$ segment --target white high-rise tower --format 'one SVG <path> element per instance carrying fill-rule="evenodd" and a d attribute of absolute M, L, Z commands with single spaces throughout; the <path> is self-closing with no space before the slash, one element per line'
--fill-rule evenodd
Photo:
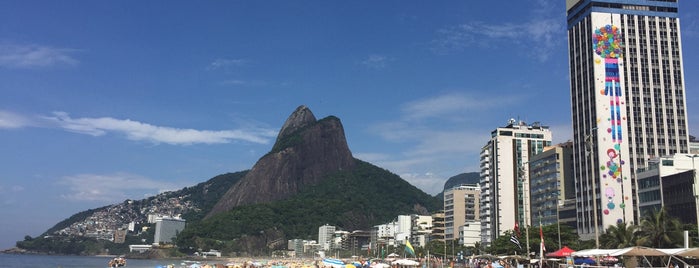
<path fill-rule="evenodd" d="M 688 152 L 688 133 L 679 20 L 677 0 L 566 0 L 567 14 L 571 99 L 574 142 L 574 170 L 577 206 L 577 230 L 582 237 L 595 238 L 608 227 L 618 222 L 637 223 L 635 183 L 635 170 L 645 167 L 649 158 Z"/>
<path fill-rule="evenodd" d="M 535 123 L 531 125 L 511 119 L 507 126 L 498 128 L 491 133 L 491 140 L 481 149 L 480 160 L 481 173 L 480 184 L 481 188 L 480 197 L 481 245 L 488 246 L 507 230 L 513 230 L 516 221 L 522 229 L 531 224 L 531 214 L 529 187 L 526 175 L 529 169 L 528 164 L 530 157 L 543 151 L 544 147 L 551 146 L 552 135 L 548 127 Z"/>

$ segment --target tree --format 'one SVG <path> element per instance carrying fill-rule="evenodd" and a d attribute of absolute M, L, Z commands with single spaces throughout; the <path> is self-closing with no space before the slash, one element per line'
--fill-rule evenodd
<path fill-rule="evenodd" d="M 626 222 L 619 222 L 615 225 L 609 226 L 604 234 L 600 236 L 600 243 L 602 247 L 612 249 L 630 247 L 637 245 L 638 235 L 637 231 L 638 227 L 635 225 L 627 225 Z"/>
<path fill-rule="evenodd" d="M 657 248 L 665 248 L 680 247 L 683 240 L 682 235 L 682 226 L 679 219 L 670 216 L 664 207 L 657 211 L 655 211 L 644 216 L 645 217 L 641 220 L 640 229 L 641 236 L 639 240 L 640 245 Z"/>

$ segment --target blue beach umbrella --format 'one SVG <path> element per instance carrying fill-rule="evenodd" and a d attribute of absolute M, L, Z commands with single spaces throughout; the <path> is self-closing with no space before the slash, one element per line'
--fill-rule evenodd
<path fill-rule="evenodd" d="M 592 265 L 596 264 L 595 260 L 590 258 L 577 258 L 574 260 L 574 264 L 576 265 L 587 264 Z"/>

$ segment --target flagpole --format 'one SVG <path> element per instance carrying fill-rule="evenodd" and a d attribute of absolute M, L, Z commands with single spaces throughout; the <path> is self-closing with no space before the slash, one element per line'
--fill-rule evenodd
<path fill-rule="evenodd" d="M 539 219 L 540 237 L 540 241 L 541 239 L 540 246 L 540 263 L 539 267 L 543 267 L 543 262 L 544 256 L 543 254 L 545 245 L 543 233 L 543 230 L 541 222 L 541 215 L 539 212 Z"/>

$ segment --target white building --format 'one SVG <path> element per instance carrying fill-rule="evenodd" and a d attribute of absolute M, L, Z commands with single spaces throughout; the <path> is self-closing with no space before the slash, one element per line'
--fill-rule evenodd
<path fill-rule="evenodd" d="M 547 126 L 541 126 L 538 122 L 531 125 L 511 119 L 507 126 L 498 128 L 491 133 L 491 140 L 482 148 L 480 156 L 481 175 L 480 184 L 481 188 L 480 199 L 481 240 L 482 246 L 488 246 L 506 231 L 514 229 L 515 221 L 519 222 L 519 226 L 531 225 L 531 219 L 527 215 L 531 210 L 530 206 L 529 185 L 524 175 L 528 173 L 528 164 L 530 157 L 543 151 L 544 147 L 551 145 L 552 134 Z M 448 225 L 445 231 L 449 231 Z"/>
<path fill-rule="evenodd" d="M 480 201 L 480 186 L 476 184 L 477 185 L 460 185 L 444 191 L 445 232 L 446 240 L 461 239 L 461 232 L 459 232 L 460 228 L 467 222 L 472 222 L 480 219 L 479 203 Z"/>
<path fill-rule="evenodd" d="M 696 171 L 699 155 L 675 154 L 676 155 L 662 157 L 651 160 L 648 168 L 637 171 L 637 181 L 639 212 L 641 218 L 649 214 L 654 213 L 662 208 L 666 210 L 669 215 L 680 220 L 684 224 L 699 225 L 699 210 L 697 210 L 699 202 L 699 186 L 696 182 Z"/>
<path fill-rule="evenodd" d="M 411 215 L 412 221 L 412 228 L 410 241 L 413 246 L 422 247 L 426 246 L 427 242 L 429 242 L 430 236 L 432 233 L 433 221 L 431 215 L 420 215 L 415 214 Z"/>
<path fill-rule="evenodd" d="M 475 246 L 476 244 L 481 242 L 481 225 L 480 221 L 469 221 L 459 227 L 460 238 L 459 239 L 459 244 L 465 246 Z"/>
<path fill-rule="evenodd" d="M 571 103 L 574 145 L 574 155 L 577 202 L 577 230 L 582 238 L 597 238 L 609 226 L 621 221 L 630 225 L 638 222 L 635 190 L 636 170 L 646 167 L 648 159 L 679 153 L 685 154 L 689 152 L 686 101 L 678 9 L 678 1 L 578 0 L 566 0 L 567 15 Z"/>
<path fill-rule="evenodd" d="M 397 228 L 395 236 L 396 242 L 397 240 L 399 244 L 405 244 L 406 240 L 410 239 L 412 230 L 412 219 L 410 215 L 399 215 L 397 218 Z"/>
<path fill-rule="evenodd" d="M 166 217 L 157 217 L 155 220 L 156 225 L 154 243 L 155 244 L 172 243 L 177 234 L 182 231 L 185 227 L 186 221 L 180 218 Z"/>
<path fill-rule="evenodd" d="M 322 250 L 331 250 L 333 245 L 334 240 L 334 235 L 336 230 L 336 226 L 331 226 L 326 224 L 320 227 L 319 226 L 318 243 Z"/>

